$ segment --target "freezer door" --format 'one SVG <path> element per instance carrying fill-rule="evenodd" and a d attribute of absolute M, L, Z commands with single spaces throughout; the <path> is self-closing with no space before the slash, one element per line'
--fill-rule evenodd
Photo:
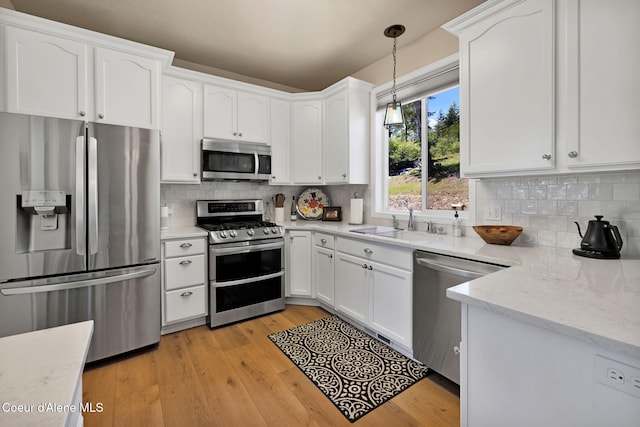
<path fill-rule="evenodd" d="M 89 270 L 119 267 L 157 262 L 160 258 L 160 181 L 159 163 L 160 159 L 159 134 L 157 130 L 132 128 L 112 125 L 90 123 L 87 144 L 87 199 L 88 213 L 87 217 L 88 233 Z"/>
<path fill-rule="evenodd" d="M 87 358 L 88 362 L 98 360 L 157 343 L 160 339 L 160 270 L 159 263 L 137 267 L 86 273 L 0 284 L 0 337 L 58 326 L 88 320 L 94 320 L 94 330 Z"/>
<path fill-rule="evenodd" d="M 12 279 L 85 271 L 84 184 L 84 122 L 6 113 L 0 113 L 0 172 L 2 179 L 0 190 L 0 282 Z"/>

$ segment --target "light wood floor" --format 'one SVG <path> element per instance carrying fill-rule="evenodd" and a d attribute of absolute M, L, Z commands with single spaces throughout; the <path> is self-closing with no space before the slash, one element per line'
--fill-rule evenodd
<path fill-rule="evenodd" d="M 163 336 L 157 348 L 134 355 L 87 367 L 83 375 L 83 402 L 103 405 L 103 413 L 84 413 L 86 426 L 315 426 L 459 426 L 459 394 L 456 386 L 433 373 L 355 422 L 351 424 L 299 369 L 268 339 L 267 335 L 327 316 L 328 312 L 316 307 L 289 305 L 284 311 L 214 330 L 203 326 Z"/>

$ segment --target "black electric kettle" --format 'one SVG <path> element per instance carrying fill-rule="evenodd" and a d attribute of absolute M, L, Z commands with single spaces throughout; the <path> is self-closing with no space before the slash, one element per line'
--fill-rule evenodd
<path fill-rule="evenodd" d="M 620 252 L 623 242 L 617 226 L 611 224 L 607 221 L 602 221 L 603 215 L 596 215 L 594 220 L 590 220 L 586 231 L 583 236 L 578 222 L 574 222 L 577 225 L 579 234 L 582 239 L 580 249 L 573 249 L 573 253 L 577 255 L 593 258 L 610 259 L 616 259 L 620 258 Z"/>

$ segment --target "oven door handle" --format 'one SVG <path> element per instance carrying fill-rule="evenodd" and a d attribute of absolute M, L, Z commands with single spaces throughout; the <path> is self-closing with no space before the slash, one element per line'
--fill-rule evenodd
<path fill-rule="evenodd" d="M 285 243 L 281 242 L 275 243 L 265 244 L 261 244 L 246 246 L 233 247 L 223 248 L 219 248 L 213 245 L 210 245 L 210 253 L 213 255 L 241 254 L 246 253 L 266 250 L 283 248 Z"/>
<path fill-rule="evenodd" d="M 284 271 L 280 271 L 280 272 L 259 276 L 242 279 L 224 282 L 212 282 L 212 285 L 216 288 L 226 287 L 240 285 L 255 282 L 267 280 L 274 278 L 280 277 L 284 275 Z"/>

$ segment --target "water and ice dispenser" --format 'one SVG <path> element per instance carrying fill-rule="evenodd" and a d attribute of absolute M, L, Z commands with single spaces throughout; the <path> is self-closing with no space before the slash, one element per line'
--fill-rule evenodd
<path fill-rule="evenodd" d="M 17 195 L 17 215 L 16 252 L 21 253 L 51 250 L 71 249 L 71 195 L 67 195 L 65 191 L 53 190 L 29 190 Z"/>

